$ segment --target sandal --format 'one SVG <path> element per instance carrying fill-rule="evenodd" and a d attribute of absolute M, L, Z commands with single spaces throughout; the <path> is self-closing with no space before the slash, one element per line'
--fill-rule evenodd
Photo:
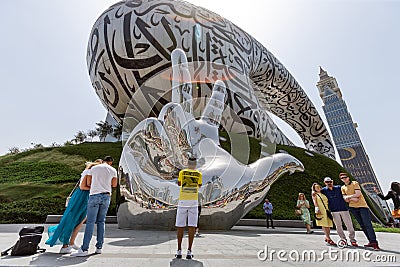
<path fill-rule="evenodd" d="M 331 245 L 336 246 L 336 243 L 330 239 L 325 239 L 325 242 L 329 245 Z"/>

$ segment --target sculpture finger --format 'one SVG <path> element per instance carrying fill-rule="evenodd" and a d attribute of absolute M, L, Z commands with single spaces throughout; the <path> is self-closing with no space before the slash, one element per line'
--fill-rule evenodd
<path fill-rule="evenodd" d="M 191 145 L 187 119 L 183 110 L 180 104 L 174 103 L 169 103 L 164 106 L 160 112 L 158 119 L 163 123 L 164 129 L 169 137 L 169 140 L 171 140 L 171 146 L 174 155 L 176 166 L 181 169 L 186 167 L 187 163 L 188 154 L 192 154 L 192 147 Z"/>
<path fill-rule="evenodd" d="M 213 87 L 213 89 L 211 97 L 208 102 L 202 114 L 201 119 L 207 122 L 208 124 L 213 125 L 217 128 L 219 128 L 224 108 L 224 100 L 226 92 L 226 88 L 224 83 L 222 81 L 218 80 L 217 80 Z"/>
<path fill-rule="evenodd" d="M 181 103 L 184 111 L 190 114 L 193 114 L 192 97 L 192 84 L 186 56 L 181 49 L 176 49 L 171 53 L 172 69 L 172 97 L 171 102 L 176 103 Z"/>

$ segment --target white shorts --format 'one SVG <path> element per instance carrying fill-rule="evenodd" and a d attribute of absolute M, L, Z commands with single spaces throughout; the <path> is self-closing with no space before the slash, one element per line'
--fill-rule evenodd
<path fill-rule="evenodd" d="M 198 217 L 198 208 L 197 206 L 193 207 L 184 207 L 178 206 L 177 211 L 176 219 L 176 223 L 175 226 L 178 227 L 183 227 L 187 226 L 192 227 L 197 227 Z"/>

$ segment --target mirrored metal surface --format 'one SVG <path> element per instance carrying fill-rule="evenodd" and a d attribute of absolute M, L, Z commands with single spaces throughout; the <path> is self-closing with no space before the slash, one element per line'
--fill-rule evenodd
<path fill-rule="evenodd" d="M 220 144 L 219 127 L 226 128 L 227 118 L 232 112 L 226 104 L 228 91 L 234 86 L 227 81 L 217 80 L 210 82 L 212 86 L 210 97 L 206 98 L 193 98 L 193 82 L 191 69 L 182 50 L 175 50 L 171 72 L 164 72 L 154 77 L 159 86 L 164 86 L 169 83 L 171 96 L 174 101 L 161 107 L 158 117 L 143 118 L 140 122 L 140 116 L 128 108 L 127 113 L 133 119 L 123 129 L 133 129 L 128 135 L 126 130 L 126 138 L 120 163 L 121 176 L 120 181 L 122 195 L 127 199 L 139 203 L 141 207 L 161 208 L 166 209 L 174 207 L 178 204 L 179 190 L 177 183 L 177 175 L 180 170 L 186 168 L 188 156 L 195 156 L 198 160 L 197 169 L 203 173 L 203 185 L 199 191 L 199 200 L 203 206 L 223 209 L 230 203 L 235 207 L 242 207 L 240 211 L 242 215 L 259 202 L 261 195 L 266 193 L 271 183 L 284 173 L 304 170 L 300 161 L 285 153 L 272 154 L 266 149 L 257 161 L 251 164 L 245 164 L 240 162 L 228 152 L 221 148 Z M 264 147 L 274 146 L 266 135 L 263 139 Z M 230 146 L 235 147 L 234 137 Z M 242 153 L 249 152 L 242 149 Z"/>

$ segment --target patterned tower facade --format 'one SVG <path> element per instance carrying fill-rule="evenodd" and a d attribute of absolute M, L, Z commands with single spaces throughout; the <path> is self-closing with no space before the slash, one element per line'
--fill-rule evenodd
<path fill-rule="evenodd" d="M 323 101 L 323 108 L 335 145 L 344 168 L 355 178 L 374 202 L 375 206 L 380 212 L 385 219 L 389 210 L 386 202 L 377 197 L 373 190 L 374 187 L 381 189 L 367 154 L 357 131 L 357 124 L 353 122 L 351 115 L 348 110 L 345 102 L 342 98 L 342 94 L 335 78 L 328 75 L 326 71 L 321 68 L 319 75 L 320 79 L 316 85 L 319 90 L 320 96 Z"/>

